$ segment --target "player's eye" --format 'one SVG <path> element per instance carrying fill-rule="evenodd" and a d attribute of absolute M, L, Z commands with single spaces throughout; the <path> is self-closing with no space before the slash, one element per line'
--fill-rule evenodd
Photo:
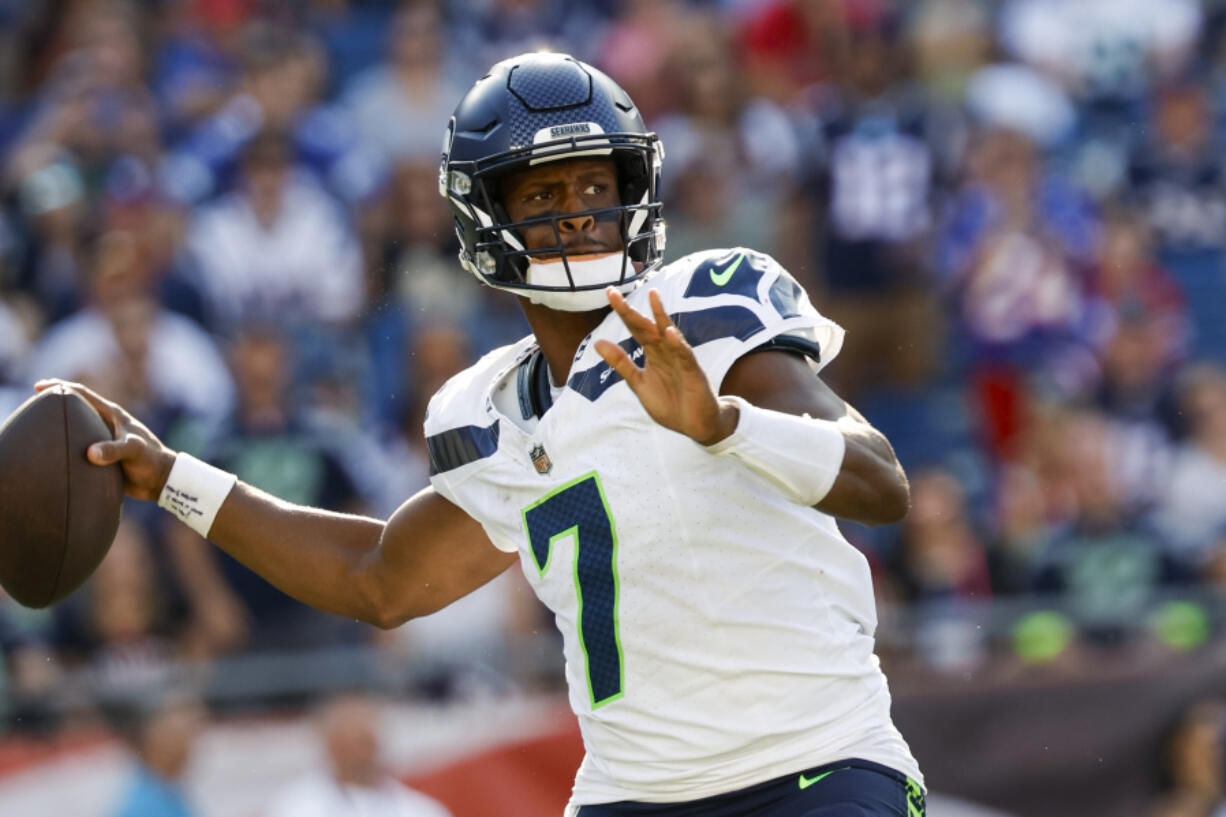
<path fill-rule="evenodd" d="M 593 183 L 583 190 L 585 195 L 598 195 L 604 192 L 608 189 L 607 185 L 599 183 Z"/>
<path fill-rule="evenodd" d="M 528 203 L 546 201 L 551 197 L 551 192 L 548 190 L 541 190 L 527 193 L 522 199 L 523 203 Z"/>

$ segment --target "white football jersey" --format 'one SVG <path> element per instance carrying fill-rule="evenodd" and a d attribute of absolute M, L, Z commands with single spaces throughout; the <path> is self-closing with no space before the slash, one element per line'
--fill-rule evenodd
<path fill-rule="evenodd" d="M 590 341 L 604 338 L 619 344 L 641 365 L 641 349 L 612 312 L 578 348 L 565 387 L 538 423 L 524 418 L 521 369 L 537 347 L 532 337 L 492 352 L 445 384 L 429 403 L 426 427 L 434 488 L 480 522 L 497 548 L 520 554 L 523 571 L 563 633 L 570 702 L 579 720 L 587 754 L 576 779 L 571 806 L 628 800 L 656 802 L 684 801 L 726 792 L 835 760 L 854 756 L 883 763 L 919 781 L 920 771 L 890 717 L 890 694 L 872 647 L 876 618 L 868 561 L 841 536 L 833 518 L 798 502 L 733 458 L 714 456 L 697 443 L 654 422 L 622 379 L 597 354 Z M 658 270 L 626 298 L 640 313 L 651 314 L 646 292 L 653 287 L 694 350 L 715 391 L 736 359 L 778 335 L 795 336 L 817 344 L 823 365 L 839 352 L 843 330 L 812 307 L 800 285 L 770 257 L 740 248 L 693 254 Z"/>

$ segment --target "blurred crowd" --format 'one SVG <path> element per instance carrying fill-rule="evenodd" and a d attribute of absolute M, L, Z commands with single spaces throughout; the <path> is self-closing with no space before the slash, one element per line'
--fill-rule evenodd
<path fill-rule="evenodd" d="M 665 145 L 666 261 L 708 247 L 744 245 L 775 255 L 850 334 L 842 355 L 826 371 L 831 384 L 889 436 L 913 481 L 913 510 L 901 526 L 844 529 L 871 559 L 883 607 L 883 642 L 905 644 L 905 659 L 945 672 L 977 667 L 1001 653 L 1023 663 L 1061 662 L 1089 650 L 1147 644 L 1186 651 L 1214 637 L 1226 572 L 1226 6 L 1211 0 L 377 0 L 0 0 L 0 417 L 22 402 L 38 377 L 76 378 L 122 403 L 167 440 L 286 500 L 383 517 L 429 480 L 421 426 L 425 402 L 445 379 L 481 354 L 528 332 L 514 298 L 481 287 L 458 266 L 451 220 L 436 183 L 442 131 L 457 100 L 494 60 L 536 47 L 567 51 L 602 68 L 627 89 Z M 104 689 L 158 676 L 181 659 L 369 644 L 416 663 L 477 651 L 489 666 L 515 666 L 514 638 L 552 629 L 513 575 L 439 619 L 389 634 L 307 610 L 148 505 L 130 504 L 111 554 L 87 586 L 54 611 L 30 611 L 0 599 L 3 699 L 20 702 L 76 671 Z"/>

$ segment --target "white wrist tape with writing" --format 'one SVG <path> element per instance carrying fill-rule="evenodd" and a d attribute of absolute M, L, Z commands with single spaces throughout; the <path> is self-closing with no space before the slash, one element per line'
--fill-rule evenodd
<path fill-rule="evenodd" d="M 755 406 L 739 397 L 726 395 L 719 399 L 735 403 L 739 411 L 738 425 L 730 436 L 707 448 L 710 453 L 734 458 L 781 487 L 802 504 L 815 505 L 827 495 L 840 471 L 846 448 L 845 439 L 836 422 L 788 414 Z"/>
<path fill-rule="evenodd" d="M 158 505 L 169 511 L 203 537 L 207 537 L 218 511 L 238 479 L 235 475 L 216 468 L 185 453 L 178 453 L 166 483 L 158 499 Z"/>

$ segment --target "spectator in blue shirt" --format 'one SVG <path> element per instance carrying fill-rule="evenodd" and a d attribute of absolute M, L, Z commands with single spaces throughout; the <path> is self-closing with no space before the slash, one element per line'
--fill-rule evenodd
<path fill-rule="evenodd" d="M 204 724 L 205 713 L 199 702 L 190 697 L 166 695 L 143 696 L 140 703 L 133 701 L 112 711 L 117 726 L 135 754 L 135 765 L 128 783 L 116 806 L 110 813 L 114 817 L 193 817 L 199 813 L 191 804 L 183 788 L 183 781 L 191 758 L 192 750 Z"/>

